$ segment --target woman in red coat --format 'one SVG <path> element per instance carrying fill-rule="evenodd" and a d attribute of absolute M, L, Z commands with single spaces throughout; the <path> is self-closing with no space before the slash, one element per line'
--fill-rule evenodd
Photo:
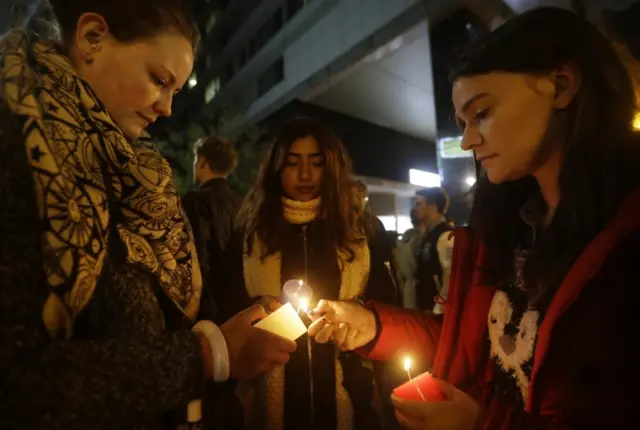
<path fill-rule="evenodd" d="M 309 328 L 318 341 L 332 340 L 343 349 L 356 349 L 361 355 L 380 360 L 395 360 L 408 353 L 422 361 L 442 383 L 445 402 L 415 402 L 393 398 L 398 418 L 406 429 L 630 429 L 638 426 L 640 352 L 634 316 L 640 311 L 640 190 L 638 181 L 640 136 L 631 126 L 636 107 L 631 79 L 608 39 L 589 23 L 565 10 L 545 8 L 523 13 L 480 40 L 462 55 L 453 73 L 453 103 L 463 131 L 463 149 L 473 151 L 482 168 L 469 229 L 457 229 L 449 295 L 443 324 L 430 315 L 373 303 L 321 302 L 315 312 L 322 316 Z"/>

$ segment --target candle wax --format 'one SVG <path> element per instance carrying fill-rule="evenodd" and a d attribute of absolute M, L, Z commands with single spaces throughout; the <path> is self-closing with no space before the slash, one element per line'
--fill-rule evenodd
<path fill-rule="evenodd" d="M 425 372 L 402 385 L 396 388 L 392 393 L 396 396 L 406 400 L 437 402 L 445 399 L 437 380 L 433 378 L 429 372 Z M 424 401 L 423 399 L 420 393 L 424 396 Z"/>
<path fill-rule="evenodd" d="M 272 313 L 254 325 L 257 327 L 290 340 L 294 341 L 306 333 L 307 328 L 291 304 L 289 303 L 282 306 L 276 311 Z"/>

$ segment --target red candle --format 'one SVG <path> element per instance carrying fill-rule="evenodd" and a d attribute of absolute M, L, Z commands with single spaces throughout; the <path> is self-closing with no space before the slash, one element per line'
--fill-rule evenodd
<path fill-rule="evenodd" d="M 396 388 L 392 393 L 396 396 L 406 400 L 436 402 L 445 400 L 445 397 L 438 383 L 437 379 L 433 378 L 429 372 L 426 372 L 416 377 L 411 379 L 404 384 Z"/>

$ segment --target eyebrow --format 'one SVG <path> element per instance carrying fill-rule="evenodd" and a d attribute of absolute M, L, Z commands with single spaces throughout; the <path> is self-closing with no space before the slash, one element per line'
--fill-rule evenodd
<path fill-rule="evenodd" d="M 487 93 L 480 93 L 475 95 L 465 102 L 463 106 L 461 111 L 462 113 L 466 112 L 469 108 L 476 100 L 489 96 L 489 94 Z"/>
<path fill-rule="evenodd" d="M 166 67 L 161 65 L 161 69 L 165 71 L 169 76 L 168 83 L 170 85 L 174 85 L 176 82 L 176 75 L 170 70 Z M 184 87 L 179 87 L 181 88 L 178 88 L 173 91 L 174 95 L 179 93 L 183 88 Z"/>
<path fill-rule="evenodd" d="M 322 157 L 323 155 L 323 153 L 319 152 L 316 153 L 304 154 L 292 152 L 288 152 L 287 155 L 290 156 L 302 157 L 302 156 L 306 155 L 312 158 L 317 157 Z"/>

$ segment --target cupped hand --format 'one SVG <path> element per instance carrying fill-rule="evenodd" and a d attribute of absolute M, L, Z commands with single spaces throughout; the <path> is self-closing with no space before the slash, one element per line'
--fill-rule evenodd
<path fill-rule="evenodd" d="M 264 295 L 258 300 L 257 304 L 261 305 L 265 309 L 267 313 L 272 313 L 279 309 L 283 305 L 276 297 L 268 295 Z"/>
<path fill-rule="evenodd" d="M 445 401 L 431 402 L 405 400 L 393 395 L 391 399 L 395 409 L 395 415 L 400 425 L 406 430 L 475 430 L 480 414 L 480 407 L 476 401 L 468 395 L 445 381 L 437 380 L 441 390 L 445 395 Z"/>
<path fill-rule="evenodd" d="M 331 340 L 343 351 L 353 350 L 368 344 L 375 338 L 377 329 L 375 316 L 373 312 L 355 301 L 331 301 L 321 300 L 316 308 L 311 312 L 313 323 L 309 326 L 308 333 L 319 343 L 325 343 Z"/>
<path fill-rule="evenodd" d="M 270 370 L 277 365 L 287 364 L 291 353 L 296 350 L 296 343 L 251 325 L 256 321 L 263 319 L 267 314 L 263 306 L 255 305 L 237 314 L 220 327 L 225 338 L 229 354 L 231 377 L 235 379 L 248 379 Z"/>

